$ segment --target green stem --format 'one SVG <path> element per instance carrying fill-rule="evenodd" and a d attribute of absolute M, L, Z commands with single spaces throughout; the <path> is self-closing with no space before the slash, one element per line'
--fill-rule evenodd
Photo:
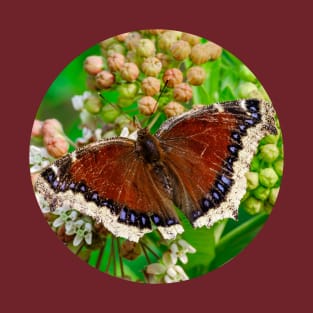
<path fill-rule="evenodd" d="M 120 241 L 118 237 L 117 239 L 118 250 L 119 260 L 121 273 L 121 277 L 123 278 L 125 277 L 123 265 L 123 261 L 120 253 Z"/>

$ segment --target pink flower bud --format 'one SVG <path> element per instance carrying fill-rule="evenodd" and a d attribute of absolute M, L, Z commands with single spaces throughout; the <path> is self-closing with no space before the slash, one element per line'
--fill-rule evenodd
<path fill-rule="evenodd" d="M 156 111 L 157 107 L 157 102 L 153 97 L 149 96 L 145 96 L 141 98 L 138 103 L 139 110 L 142 114 L 146 115 L 150 115 L 154 113 Z"/>
<path fill-rule="evenodd" d="M 182 102 L 186 102 L 192 98 L 192 89 L 188 84 L 184 83 L 180 83 L 174 87 L 173 95 L 175 100 L 178 101 Z"/>
<path fill-rule="evenodd" d="M 192 46 L 196 45 L 196 44 L 200 43 L 200 37 L 189 33 L 183 33 L 181 37 L 182 40 L 186 41 Z"/>
<path fill-rule="evenodd" d="M 136 64 L 134 63 L 128 62 L 124 64 L 121 69 L 120 72 L 123 79 L 129 82 L 133 82 L 134 81 L 138 78 L 139 74 L 139 70 Z"/>
<path fill-rule="evenodd" d="M 162 64 L 160 60 L 155 57 L 149 57 L 144 60 L 141 67 L 143 72 L 148 76 L 157 76 L 160 72 L 162 68 Z"/>
<path fill-rule="evenodd" d="M 43 137 L 52 137 L 59 134 L 63 134 L 63 128 L 61 124 L 58 120 L 54 119 L 49 119 L 45 120 L 42 126 L 42 133 Z"/>
<path fill-rule="evenodd" d="M 164 108 L 164 113 L 165 113 L 167 117 L 171 117 L 179 115 L 183 113 L 185 109 L 180 103 L 172 101 L 173 102 L 169 102 Z"/>
<path fill-rule="evenodd" d="M 38 120 L 35 120 L 33 124 L 31 135 L 33 137 L 38 137 L 42 136 L 42 130 L 43 122 Z"/>
<path fill-rule="evenodd" d="M 171 49 L 170 49 L 173 56 L 175 60 L 181 61 L 187 58 L 188 58 L 189 55 L 191 51 L 191 47 L 190 47 L 189 43 L 183 40 L 180 40 L 172 44 Z"/>
<path fill-rule="evenodd" d="M 155 45 L 153 41 L 149 39 L 144 38 L 139 40 L 136 51 L 137 51 L 137 54 L 142 57 L 149 57 L 154 56 L 156 48 L 155 49 Z"/>
<path fill-rule="evenodd" d="M 178 84 L 180 84 L 183 80 L 183 75 L 181 71 L 179 69 L 175 68 L 171 68 L 171 69 L 166 70 L 163 76 L 163 81 L 165 84 L 168 80 L 168 82 L 167 86 L 169 87 L 173 87 Z"/>
<path fill-rule="evenodd" d="M 162 50 L 166 51 L 170 49 L 173 43 L 179 40 L 181 36 L 181 33 L 177 31 L 166 31 L 160 35 L 159 38 L 158 43 L 158 47 Z"/>
<path fill-rule="evenodd" d="M 84 64 L 84 68 L 87 73 L 91 75 L 95 75 L 100 72 L 103 68 L 103 61 L 102 57 L 98 56 L 90 56 L 86 58 Z"/>
<path fill-rule="evenodd" d="M 110 55 L 107 60 L 108 61 L 108 65 L 110 69 L 112 72 L 119 71 L 121 69 L 125 62 L 125 56 L 119 53 L 114 53 Z"/>
<path fill-rule="evenodd" d="M 187 72 L 187 78 L 188 82 L 192 85 L 197 85 L 195 86 L 201 85 L 204 81 L 206 77 L 206 74 L 203 68 L 199 66 L 192 66 Z"/>
<path fill-rule="evenodd" d="M 160 80 L 154 77 L 147 77 L 142 81 L 141 88 L 145 95 L 149 96 L 153 96 L 160 92 Z"/>
<path fill-rule="evenodd" d="M 154 35 L 158 35 L 164 32 L 166 30 L 162 29 L 149 29 L 148 31 L 149 33 Z"/>
<path fill-rule="evenodd" d="M 62 157 L 64 155 L 68 152 L 69 145 L 66 139 L 61 135 L 56 135 L 54 136 L 45 136 L 44 139 L 44 144 L 47 150 L 50 155 L 56 158 Z"/>
<path fill-rule="evenodd" d="M 96 83 L 99 88 L 106 89 L 110 88 L 114 83 L 115 82 L 115 78 L 113 74 L 111 72 L 107 71 L 100 71 L 96 76 Z"/>
<path fill-rule="evenodd" d="M 125 42 L 127 49 L 131 50 L 135 50 L 137 48 L 139 41 L 141 37 L 141 35 L 137 32 L 130 32 L 126 38 L 125 37 Z"/>
<path fill-rule="evenodd" d="M 210 60 L 215 60 L 221 56 L 222 52 L 222 47 L 212 42 L 207 42 L 205 45 L 209 52 L 210 56 Z"/>
<path fill-rule="evenodd" d="M 121 42 L 124 42 L 128 35 L 129 35 L 128 31 L 127 33 L 123 33 L 118 35 L 114 37 L 115 39 Z"/>
<path fill-rule="evenodd" d="M 167 69 L 169 66 L 171 61 L 169 56 L 166 54 L 162 53 L 158 53 L 156 56 L 161 62 L 162 63 L 162 67 L 163 69 Z"/>

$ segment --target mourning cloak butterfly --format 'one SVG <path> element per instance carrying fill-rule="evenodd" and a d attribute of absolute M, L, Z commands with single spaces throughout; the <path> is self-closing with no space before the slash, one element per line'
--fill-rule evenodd
<path fill-rule="evenodd" d="M 226 218 L 237 219 L 239 203 L 246 190 L 245 174 L 248 170 L 253 156 L 257 149 L 258 141 L 267 134 L 276 134 L 274 111 L 271 104 L 260 100 L 246 100 L 227 102 L 192 110 L 181 115 L 167 120 L 154 136 L 145 128 L 139 130 L 137 140 L 119 137 L 90 144 L 63 157 L 42 172 L 36 183 L 35 188 L 49 202 L 51 211 L 60 206 L 67 205 L 101 223 L 116 236 L 138 241 L 143 235 L 157 228 L 165 239 L 171 239 L 183 231 L 174 204 L 184 213 L 194 227 L 211 226 L 219 220 Z"/>

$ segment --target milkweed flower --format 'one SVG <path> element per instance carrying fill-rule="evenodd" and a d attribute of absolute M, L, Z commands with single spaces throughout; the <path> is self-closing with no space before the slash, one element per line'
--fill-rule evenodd
<path fill-rule="evenodd" d="M 160 263 L 154 263 L 148 265 L 145 271 L 148 276 L 149 282 L 156 283 L 160 282 L 171 283 L 177 282 L 184 281 L 188 280 L 189 278 L 181 266 L 177 265 L 177 256 L 168 251 L 163 254 L 162 259 Z"/>

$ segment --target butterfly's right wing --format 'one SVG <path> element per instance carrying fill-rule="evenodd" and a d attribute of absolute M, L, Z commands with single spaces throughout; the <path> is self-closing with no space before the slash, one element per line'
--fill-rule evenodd
<path fill-rule="evenodd" d="M 167 120 L 156 135 L 160 141 L 164 152 L 164 162 L 172 173 L 174 189 L 174 202 L 185 214 L 194 226 L 198 227 L 205 225 L 210 226 L 220 219 L 237 217 L 240 201 L 245 192 L 246 186 L 245 174 L 249 168 L 252 157 L 256 151 L 259 140 L 267 134 L 276 132 L 274 118 L 274 112 L 271 104 L 258 100 L 243 100 L 217 104 L 188 112 L 175 118 Z"/>

